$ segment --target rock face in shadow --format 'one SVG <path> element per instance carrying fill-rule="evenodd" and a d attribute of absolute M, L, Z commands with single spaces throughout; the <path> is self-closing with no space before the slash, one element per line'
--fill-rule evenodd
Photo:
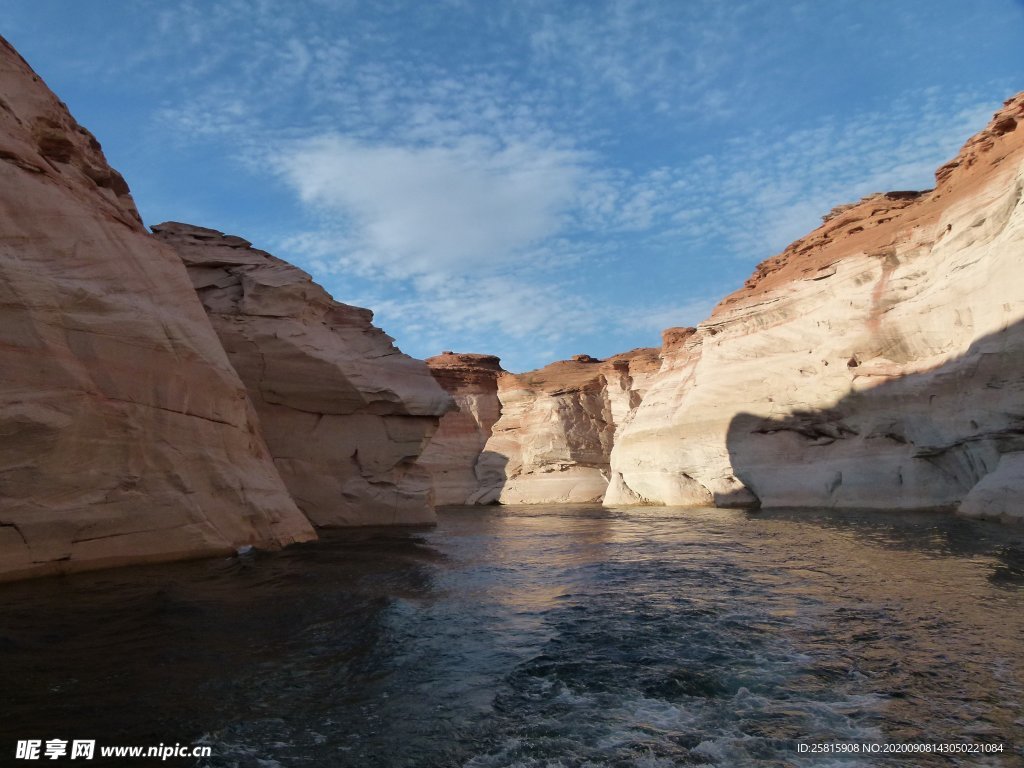
<path fill-rule="evenodd" d="M 778 419 L 741 412 L 731 421 L 727 444 L 737 476 L 769 506 L 958 507 L 963 514 L 1004 520 L 1024 520 L 1021 462 L 1024 452 L 1024 320 L 973 342 L 965 353 L 937 367 L 853 391 L 825 410 L 795 411 Z"/>
<path fill-rule="evenodd" d="M 338 303 L 305 272 L 252 246 L 248 241 L 210 229 L 177 223 L 154 225 L 155 238 L 172 249 L 181 259 L 220 340 L 256 408 L 267 445 L 284 482 L 300 508 L 317 526 L 339 526 L 430 523 L 436 519 L 431 502 L 431 478 L 418 461 L 441 416 L 455 406 L 423 362 L 402 354 L 384 332 L 372 325 L 372 311 Z"/>
<path fill-rule="evenodd" d="M 1023 486 L 1020 434 L 1024 405 L 1024 357 L 1021 353 L 1024 287 L 1024 94 L 1009 100 L 985 130 L 970 140 L 955 159 L 937 171 L 934 191 L 879 194 L 832 211 L 817 230 L 761 265 L 743 289 L 724 300 L 708 320 L 677 341 L 639 409 L 618 439 L 611 456 L 612 481 L 606 504 L 638 503 L 906 508 L 957 507 L 964 514 L 1008 518 L 1020 515 Z"/>
<path fill-rule="evenodd" d="M 639 349 L 602 361 L 583 355 L 524 374 L 503 374 L 497 381 L 502 413 L 475 467 L 480 489 L 469 503 L 545 504 L 597 502 L 603 497 L 609 478 L 609 456 L 617 431 L 639 404 L 647 382 L 660 365 L 658 349 Z"/>
<path fill-rule="evenodd" d="M 478 492 L 479 482 L 475 472 L 475 465 L 489 438 L 501 411 L 497 390 L 497 379 L 503 372 L 499 358 L 489 355 L 446 352 L 425 360 L 432 374 L 445 391 L 453 397 L 458 410 L 445 414 L 419 462 L 431 475 L 434 492 L 434 503 L 438 505 L 465 505 Z"/>
<path fill-rule="evenodd" d="M 97 140 L 81 127 L 6 41 L 0 42 L 0 370 L 0 579 L 140 562 L 184 558 L 228 552 L 245 545 L 274 547 L 316 536 L 288 495 L 265 447 L 244 389 L 213 332 L 178 257 L 145 233 L 124 179 L 107 164 Z"/>

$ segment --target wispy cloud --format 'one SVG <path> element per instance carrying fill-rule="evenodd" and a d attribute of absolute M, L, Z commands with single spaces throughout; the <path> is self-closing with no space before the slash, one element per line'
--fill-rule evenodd
<path fill-rule="evenodd" d="M 522 372 L 558 358 L 558 349 L 570 349 L 560 354 L 593 353 L 592 336 L 613 332 L 642 335 L 648 345 L 657 345 L 662 330 L 670 326 L 695 325 L 709 314 L 715 302 L 703 299 L 673 303 L 661 301 L 635 306 L 588 301 L 583 292 L 575 293 L 560 284 L 546 284 L 534 278 L 495 276 L 418 279 L 415 289 L 405 298 L 377 291 L 341 297 L 350 303 L 373 308 L 376 321 L 386 328 L 401 324 L 408 340 L 419 348 L 437 351 L 450 348 L 453 329 L 460 330 L 461 351 L 501 352 L 505 369 Z M 508 343 L 501 349 L 495 349 L 494 339 L 529 340 L 526 346 Z"/>
<path fill-rule="evenodd" d="M 904 95 L 880 111 L 865 112 L 840 123 L 828 115 L 812 117 L 795 130 L 765 127 L 726 141 L 719 152 L 703 155 L 680 167 L 662 166 L 642 174 L 608 170 L 583 196 L 579 216 L 590 231 L 640 231 L 653 240 L 672 240 L 682 252 L 702 251 L 705 257 L 730 257 L 748 262 L 766 257 L 814 228 L 834 205 L 854 201 L 869 193 L 899 189 L 926 189 L 932 185 L 934 169 L 953 156 L 968 136 L 983 126 L 999 103 L 981 99 L 974 92 L 942 93 L 932 90 Z"/>
<path fill-rule="evenodd" d="M 513 4 L 308 2 L 140 0 L 120 10 L 81 10 L 81 24 L 102 29 L 106 45 L 97 50 L 93 33 L 72 59 L 90 81 L 102 81 L 148 105 L 147 144 L 160 162 L 171 153 L 193 158 L 203 186 L 238 174 L 272 190 L 273 210 L 245 200 L 219 202 L 217 188 L 202 197 L 210 216 L 196 223 L 226 228 L 221 214 L 258 231 L 239 230 L 312 271 L 340 299 L 368 306 L 405 349 L 421 356 L 450 347 L 503 353 L 513 366 L 541 365 L 554 354 L 614 352 L 617 347 L 653 343 L 664 326 L 695 323 L 759 261 L 808 231 L 833 206 L 878 190 L 929 186 L 932 171 L 984 122 L 1005 86 L 932 73 L 952 55 L 961 69 L 973 51 L 935 36 L 942 15 L 996 40 L 989 12 L 950 2 L 830 7 L 812 3 L 604 0 L 586 3 L 525 0 Z M 138 168 L 123 168 L 133 185 L 156 164 L 140 152 Z M 24 7 L 19 30 L 43 12 L 29 0 L 9 0 Z M 49 49 L 54 25 L 39 21 Z M 236 195 L 242 183 L 223 186 Z"/>
<path fill-rule="evenodd" d="M 633 107 L 643 104 L 645 108 L 660 112 L 705 114 L 732 111 L 739 106 L 724 89 L 731 91 L 741 86 L 737 81 L 727 84 L 720 77 L 741 49 L 742 20 L 752 9 L 745 3 L 725 3 L 704 0 L 666 5 L 630 0 L 614 0 L 599 7 L 580 8 L 576 6 L 548 4 L 530 36 L 531 51 L 544 65 L 563 73 L 573 87 L 600 104 L 607 104 L 609 94 Z M 750 40 L 743 43 L 749 50 Z"/>
<path fill-rule="evenodd" d="M 305 203 L 318 209 L 325 220 L 335 218 L 344 223 L 344 262 L 364 274 L 389 278 L 439 274 L 479 274 L 530 257 L 531 250 L 560 231 L 585 175 L 583 153 L 524 144 L 498 145 L 487 137 L 463 135 L 454 144 L 442 146 L 369 144 L 338 135 L 328 135 L 282 147 L 270 162 Z M 337 223 L 322 234 L 339 229 Z"/>
<path fill-rule="evenodd" d="M 374 280 L 383 290 L 357 298 L 373 306 L 386 328 L 393 322 L 418 351 L 451 346 L 454 337 L 485 351 L 498 338 L 510 349 L 529 339 L 533 355 L 512 355 L 519 365 L 539 364 L 546 349 L 607 331 L 644 333 L 653 341 L 662 327 L 700 322 L 720 297 L 695 294 L 637 302 L 608 297 L 608 286 L 580 279 L 580 270 L 615 281 L 628 250 L 668 249 L 687 262 L 753 264 L 814 228 L 830 207 L 875 191 L 929 186 L 935 167 L 954 153 L 971 129 L 983 124 L 993 105 L 979 104 L 971 94 L 920 94 L 917 110 L 894 107 L 840 124 L 824 117 L 792 132 L 766 130 L 728 144 L 727 152 L 701 157 L 686 167 L 658 167 L 643 173 L 607 166 L 599 153 L 523 143 L 508 145 L 468 132 L 439 146 L 408 143 L 374 145 L 332 134 L 282 146 L 272 164 L 305 203 L 318 212 L 320 228 L 287 239 L 284 246 L 328 273 L 341 269 Z M 382 288 L 396 281 L 408 288 L 400 294 Z"/>
<path fill-rule="evenodd" d="M 719 237 L 734 255 L 763 257 L 779 250 L 820 223 L 820 217 L 836 205 L 857 200 L 864 195 L 896 189 L 927 189 L 934 185 L 934 169 L 953 156 L 968 136 L 983 126 L 998 104 L 981 100 L 975 92 L 941 93 L 933 89 L 925 92 L 903 95 L 881 111 L 865 112 L 841 122 L 824 115 L 791 132 L 757 131 L 746 139 L 731 142 L 727 152 L 706 161 L 700 186 L 736 215 L 715 222 Z"/>

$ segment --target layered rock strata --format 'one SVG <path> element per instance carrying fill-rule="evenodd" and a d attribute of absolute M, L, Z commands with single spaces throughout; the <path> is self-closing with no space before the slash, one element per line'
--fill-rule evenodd
<path fill-rule="evenodd" d="M 547 503 L 579 503 L 601 501 L 609 478 L 609 458 L 616 432 L 640 402 L 649 379 L 660 366 L 658 349 L 639 349 L 601 361 L 583 354 L 526 374 L 503 374 L 497 381 L 502 413 L 475 467 L 480 490 L 468 500 L 472 503 L 540 504 Z"/>
<path fill-rule="evenodd" d="M 497 389 L 497 379 L 504 372 L 497 357 L 489 355 L 446 352 L 426 360 L 432 374 L 445 391 L 453 397 L 457 409 L 444 415 L 435 434 L 420 459 L 420 463 L 431 475 L 434 492 L 434 503 L 438 505 L 460 505 L 469 503 L 478 491 L 480 483 L 475 470 L 476 462 L 491 435 L 492 428 L 499 418 L 501 410 Z"/>
<path fill-rule="evenodd" d="M 124 179 L 108 165 L 96 139 L 80 126 L 11 46 L 0 38 L 0 370 L 0 579 L 228 552 L 245 545 L 276 546 L 316 537 L 312 529 L 289 497 L 263 443 L 245 391 L 217 339 L 178 257 L 146 234 Z"/>
<path fill-rule="evenodd" d="M 636 503 L 905 508 L 957 508 L 963 514 L 1007 519 L 1024 517 L 1024 263 L 1024 93 L 1007 102 L 985 130 L 970 140 L 955 159 L 938 170 L 933 191 L 878 194 L 832 211 L 817 230 L 759 266 L 744 288 L 723 301 L 706 323 L 678 336 L 642 403 L 617 440 L 611 455 L 612 478 L 605 504 Z"/>
<path fill-rule="evenodd" d="M 252 246 L 248 241 L 210 229 L 177 223 L 154 225 L 155 238 L 173 249 L 181 259 L 222 344 L 254 403 L 270 453 L 297 505 L 317 526 L 339 526 L 430 523 L 436 519 L 431 500 L 431 477 L 417 461 L 443 415 L 455 406 L 423 362 L 403 354 L 383 331 L 372 325 L 372 311 L 338 303 L 305 272 Z"/>

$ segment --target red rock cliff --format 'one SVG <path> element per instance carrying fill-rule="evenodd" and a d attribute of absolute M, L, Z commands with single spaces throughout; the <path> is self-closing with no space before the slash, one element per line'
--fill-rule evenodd
<path fill-rule="evenodd" d="M 155 238 L 173 249 L 181 258 L 222 343 L 254 402 L 270 452 L 295 501 L 317 526 L 335 526 L 430 523 L 436 519 L 430 497 L 430 476 L 418 461 L 441 416 L 454 406 L 423 362 L 403 354 L 383 331 L 373 325 L 371 311 L 338 303 L 304 271 L 251 246 L 248 241 L 213 230 L 180 223 L 154 225 Z"/>
<path fill-rule="evenodd" d="M 661 366 L 658 349 L 638 349 L 601 361 L 584 354 L 525 374 L 503 374 L 498 380 L 498 393 L 502 413 L 478 461 L 475 471 L 481 485 L 471 503 L 502 503 L 519 504 L 596 502 L 603 497 L 609 477 L 609 455 L 617 432 L 639 404 L 649 378 Z"/>
<path fill-rule="evenodd" d="M 468 503 L 477 491 L 480 482 L 475 473 L 475 465 L 489 438 L 493 427 L 500 415 L 500 404 L 497 392 L 497 379 L 503 372 L 499 358 L 489 355 L 445 352 L 426 360 L 435 379 L 454 399 L 458 410 L 443 415 L 438 429 L 424 453 L 420 463 L 431 474 L 434 490 L 434 502 L 439 505 L 458 505 Z"/>
<path fill-rule="evenodd" d="M 1024 477 L 1024 138 L 1024 96 L 1011 99 L 953 160 L 938 169 L 933 191 L 881 193 L 833 210 L 816 230 L 760 265 L 743 289 L 726 298 L 695 332 L 676 342 L 633 420 L 619 437 L 611 457 L 612 481 L 606 504 L 639 503 L 792 506 L 956 509 L 968 515 L 1020 520 Z"/>
<path fill-rule="evenodd" d="M 108 165 L 97 141 L 80 125 L 6 41 L 0 40 L 0 370 L 0 579 L 126 563 L 210 555 L 245 545 L 274 546 L 315 537 L 311 528 L 288 496 L 261 437 L 243 387 L 212 330 L 178 257 L 145 233 L 124 179 Z"/>

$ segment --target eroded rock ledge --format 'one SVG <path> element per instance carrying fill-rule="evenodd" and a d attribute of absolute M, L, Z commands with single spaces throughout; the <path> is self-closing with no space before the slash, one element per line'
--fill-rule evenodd
<path fill-rule="evenodd" d="M 474 468 L 480 485 L 468 503 L 570 503 L 599 501 L 604 494 L 609 474 L 609 456 L 616 432 L 639 403 L 649 378 L 660 365 L 658 349 L 639 349 L 601 361 L 583 354 L 526 374 L 504 374 L 497 380 L 501 414 Z"/>
<path fill-rule="evenodd" d="M 436 519 L 430 497 L 431 477 L 417 461 L 442 415 L 455 406 L 422 362 L 401 353 L 383 331 L 372 325 L 372 311 L 338 303 L 303 271 L 254 247 L 247 240 L 202 227 L 170 222 L 154 226 L 155 239 L 171 248 L 181 259 L 222 344 L 254 403 L 270 453 L 298 507 L 318 526 L 336 526 L 431 523 Z"/>
<path fill-rule="evenodd" d="M 457 409 L 444 415 L 436 432 L 423 454 L 420 463 L 431 474 L 434 488 L 434 502 L 438 505 L 459 505 L 469 503 L 478 491 L 480 482 L 475 471 L 475 465 L 500 415 L 497 380 L 504 372 L 497 357 L 480 354 L 446 352 L 425 360 L 438 383 L 454 398 Z"/>

